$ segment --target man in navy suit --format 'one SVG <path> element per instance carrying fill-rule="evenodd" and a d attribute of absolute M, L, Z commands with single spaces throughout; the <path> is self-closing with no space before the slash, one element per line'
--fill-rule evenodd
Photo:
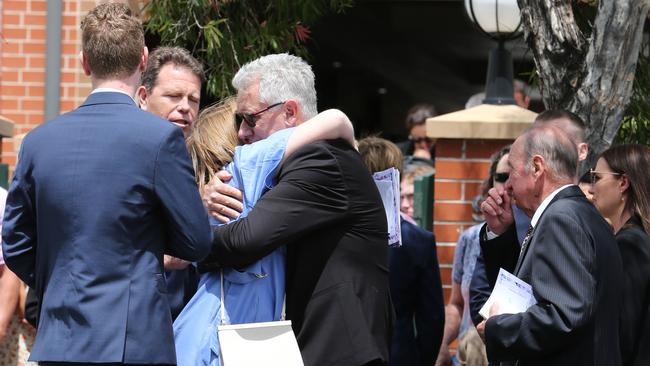
<path fill-rule="evenodd" d="M 124 364 L 176 364 L 171 319 L 163 274 L 163 252 L 192 262 L 202 258 L 209 252 L 211 235 L 206 212 L 202 205 L 181 130 L 166 121 L 139 109 L 132 98 L 147 60 L 147 54 L 141 25 L 124 4 L 103 4 L 92 10 L 82 23 L 82 51 L 80 56 L 84 72 L 91 77 L 93 92 L 80 107 L 36 128 L 25 138 L 8 196 L 3 231 L 3 248 L 7 265 L 24 281 L 36 290 L 42 300 L 37 336 L 30 359 L 44 365 L 81 363 Z"/>
<path fill-rule="evenodd" d="M 150 52 L 146 68 L 142 75 L 141 85 L 137 88 L 137 101 L 141 108 L 167 120 L 182 129 L 184 136 L 188 135 L 191 127 L 198 115 L 201 92 L 201 86 L 205 78 L 202 64 L 184 48 L 162 46 Z M 167 286 L 167 296 L 171 309 L 172 317 L 174 321 L 196 292 L 199 278 L 196 268 L 187 261 L 165 254 L 164 259 L 165 278 Z"/>

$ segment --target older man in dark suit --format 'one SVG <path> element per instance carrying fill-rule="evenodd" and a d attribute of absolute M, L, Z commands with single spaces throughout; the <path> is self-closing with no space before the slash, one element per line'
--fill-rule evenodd
<path fill-rule="evenodd" d="M 38 127 L 25 137 L 7 201 L 3 234 L 3 248 L 7 265 L 24 281 L 38 292 L 41 303 L 39 325 L 30 359 L 44 365 L 89 364 L 176 364 L 171 319 L 163 274 L 163 252 L 188 260 L 200 260 L 208 253 L 211 238 L 207 215 L 200 198 L 181 130 L 167 121 L 139 109 L 132 99 L 148 57 L 141 25 L 125 4 L 102 4 L 91 11 L 82 23 L 82 67 L 91 78 L 93 92 L 80 107 Z"/>
<path fill-rule="evenodd" d="M 622 277 L 621 261 L 611 229 L 574 183 L 577 170 L 577 148 L 570 138 L 557 128 L 550 126 L 537 126 L 526 132 L 514 142 L 509 157 L 510 177 L 506 184 L 508 192 L 493 190 L 483 204 L 487 223 L 481 234 L 494 248 L 516 245 L 517 241 L 511 220 L 503 219 L 510 216 L 510 194 L 516 199 L 516 203 L 532 220 L 515 268 L 515 275 L 531 285 L 537 303 L 523 313 L 495 315 L 478 325 L 479 332 L 485 335 L 489 361 L 504 361 L 519 360 L 518 365 L 620 365 L 620 354 L 618 350 L 618 323 L 620 284 Z"/>

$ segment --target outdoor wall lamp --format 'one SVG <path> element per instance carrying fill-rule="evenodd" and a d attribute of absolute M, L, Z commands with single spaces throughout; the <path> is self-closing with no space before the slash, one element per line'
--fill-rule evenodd
<path fill-rule="evenodd" d="M 513 88 L 513 67 L 511 53 L 503 47 L 505 42 L 518 37 L 521 33 L 521 23 L 519 7 L 516 0 L 464 0 L 465 10 L 470 19 L 479 29 L 484 34 L 497 42 L 498 46 L 490 51 L 488 65 L 488 71 L 486 81 L 486 97 L 483 103 L 490 104 L 515 104 Z"/>

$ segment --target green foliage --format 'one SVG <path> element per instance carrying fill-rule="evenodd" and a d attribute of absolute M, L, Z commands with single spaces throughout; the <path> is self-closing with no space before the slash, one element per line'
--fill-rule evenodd
<path fill-rule="evenodd" d="M 650 146 L 650 57 L 647 52 L 647 44 L 645 49 L 641 51 L 639 56 L 631 98 L 623 122 L 620 127 L 614 143 L 637 143 Z"/>
<path fill-rule="evenodd" d="M 210 97 L 220 99 L 233 93 L 230 82 L 235 72 L 244 64 L 265 54 L 287 52 L 306 58 L 305 42 L 309 39 L 309 26 L 322 16 L 330 12 L 341 12 L 353 5 L 353 0 L 152 0 L 147 5 L 146 10 L 148 17 L 145 27 L 146 31 L 159 35 L 162 44 L 180 46 L 189 49 L 193 55 L 203 62 L 206 68 L 207 80 L 207 91 Z"/>

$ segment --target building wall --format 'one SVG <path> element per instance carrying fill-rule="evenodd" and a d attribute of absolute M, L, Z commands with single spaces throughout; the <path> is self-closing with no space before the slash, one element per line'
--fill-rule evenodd
<path fill-rule="evenodd" d="M 15 122 L 14 135 L 24 134 L 44 122 L 45 88 L 46 44 L 47 0 L 0 0 L 0 32 L 2 36 L 0 43 L 0 114 Z M 81 20 L 86 13 L 102 1 L 86 0 L 63 0 L 63 7 L 61 37 L 61 71 L 60 94 L 60 112 L 65 113 L 79 106 L 91 90 L 90 79 L 84 75 L 78 60 L 81 45 L 79 25 Z M 12 172 L 15 165 L 17 154 L 14 148 L 14 139 L 3 139 L 0 161 L 9 164 Z"/>
<path fill-rule="evenodd" d="M 471 201 L 481 190 L 481 185 L 484 179 L 488 176 L 490 164 L 489 157 L 505 145 L 512 143 L 512 140 L 481 140 L 439 139 L 436 144 L 436 173 L 434 187 L 434 231 L 437 243 L 437 250 L 446 302 L 448 301 L 451 289 L 451 274 L 455 247 L 461 232 L 476 223 L 472 221 L 472 214 Z"/>

